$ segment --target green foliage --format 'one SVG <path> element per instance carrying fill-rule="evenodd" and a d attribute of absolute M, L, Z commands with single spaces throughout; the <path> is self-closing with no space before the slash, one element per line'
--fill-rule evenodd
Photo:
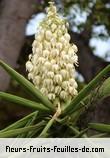
<path fill-rule="evenodd" d="M 110 70 L 110 66 L 108 66 L 100 72 L 86 87 L 81 90 L 79 94 L 76 98 L 72 100 L 70 104 L 66 106 L 65 111 L 65 113 L 69 113 L 68 114 L 73 112 L 74 110 L 74 109 L 78 108 L 76 107 L 80 105 L 79 104 L 92 90 L 96 87 L 98 82 L 99 82 L 100 78 L 101 80 L 103 76 L 107 74 Z"/>
<path fill-rule="evenodd" d="M 85 128 L 80 128 L 78 124 L 78 122 L 80 119 L 81 114 L 85 112 L 85 109 L 89 108 L 90 104 L 89 105 L 89 101 L 91 98 L 96 101 L 94 102 L 96 103 L 102 99 L 107 97 L 110 96 L 110 78 L 108 78 L 104 80 L 102 80 L 104 76 L 106 76 L 110 71 L 110 65 L 108 66 L 104 69 L 86 86 L 79 92 L 78 96 L 71 101 L 72 102 L 68 104 L 63 108 L 61 110 L 61 114 L 58 107 L 55 112 L 55 108 L 50 101 L 37 90 L 34 87 L 30 82 L 14 70 L 9 66 L 2 61 L 0 61 L 0 65 L 22 86 L 32 94 L 33 94 L 36 100 L 39 99 L 39 102 L 30 100 L 10 94 L 2 92 L 0 92 L 0 98 L 6 100 L 10 102 L 13 102 L 22 106 L 28 107 L 36 110 L 38 110 L 21 119 L 11 125 L 0 131 L 0 137 L 20 137 L 18 138 L 25 137 L 31 138 L 34 137 L 72 137 L 76 138 L 80 137 L 84 138 L 89 137 L 101 137 L 105 136 L 110 133 L 110 125 L 101 124 L 95 123 L 89 123 L 89 125 Z M 92 130 L 90 129 L 99 131 L 100 132 L 96 135 L 89 135 L 89 131 Z M 101 82 L 101 86 L 99 88 L 98 86 Z M 94 96 L 92 93 L 93 89 L 94 91 Z M 63 132 L 65 129 L 65 133 Z"/>
<path fill-rule="evenodd" d="M 53 107 L 51 102 L 46 98 L 48 97 L 43 96 L 40 91 L 36 89 L 32 83 L 27 80 L 21 75 L 15 71 L 15 70 L 10 67 L 5 63 L 0 60 L 0 65 L 10 74 L 8 75 L 12 75 L 10 76 L 15 79 L 18 83 L 22 85 L 22 87 L 24 87 L 26 91 L 31 92 L 29 93 L 37 98 L 35 99 L 38 99 L 46 106 L 52 110 L 55 108 Z"/>
<path fill-rule="evenodd" d="M 49 111 L 49 109 L 45 107 L 45 106 L 40 103 L 39 103 L 32 101 L 31 101 L 27 99 L 22 98 L 17 96 L 2 92 L 0 92 L 0 98 L 4 99 L 11 102 L 24 106 L 32 108 L 33 109 L 40 110 L 44 111 L 42 110 L 47 111 Z"/>
<path fill-rule="evenodd" d="M 92 130 L 93 129 L 103 132 L 105 132 L 110 133 L 110 125 L 103 124 L 99 123 L 90 123 L 89 126 Z"/>

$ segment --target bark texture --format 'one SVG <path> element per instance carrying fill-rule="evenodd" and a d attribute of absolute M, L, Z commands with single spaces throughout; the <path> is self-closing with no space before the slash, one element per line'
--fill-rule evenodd
<path fill-rule="evenodd" d="M 17 61 L 20 50 L 24 42 L 25 36 L 25 30 L 27 21 L 33 13 L 35 8 L 36 7 L 33 7 L 36 1 L 34 0 L 4 0 L 1 2 L 0 21 L 0 59 L 1 59 L 12 66 L 12 67 L 16 67 L 16 61 Z M 0 90 L 6 90 L 8 86 L 9 82 L 9 77 L 6 72 L 2 69 L 0 67 Z"/>

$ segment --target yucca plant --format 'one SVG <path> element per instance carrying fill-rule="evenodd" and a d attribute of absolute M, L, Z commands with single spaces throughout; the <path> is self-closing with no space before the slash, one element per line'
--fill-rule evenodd
<path fill-rule="evenodd" d="M 57 14 L 56 8 L 53 2 L 50 2 L 50 5 L 47 10 L 47 14 L 46 18 L 42 21 L 36 34 L 35 39 L 32 45 L 32 54 L 29 55 L 29 59 L 26 63 L 26 69 L 28 72 L 28 78 L 31 82 L 18 73 L 7 64 L 0 60 L 0 66 L 7 71 L 8 74 L 14 79 L 32 96 L 33 96 L 33 100 L 27 99 L 3 92 L 0 92 L 0 98 L 35 110 L 34 112 L 21 119 L 0 131 L 0 137 L 25 137 L 29 138 L 36 137 L 84 137 L 101 137 L 108 136 L 110 132 L 110 125 L 94 123 L 90 123 L 82 129 L 79 128 L 78 123 L 80 117 L 85 111 L 90 106 L 89 101 L 93 96 L 92 92 L 94 89 L 94 95 L 98 96 L 96 100 L 97 101 L 101 100 L 105 98 L 110 95 L 110 78 L 102 79 L 110 72 L 110 64 L 105 68 L 86 86 L 78 94 L 77 89 L 77 83 L 75 80 L 75 66 L 78 66 L 78 58 L 76 54 L 78 50 L 76 45 L 70 43 L 70 36 L 67 31 L 68 23 Z M 88 134 L 91 129 L 98 131 L 97 135 Z M 97 86 L 101 83 L 100 87 Z"/>

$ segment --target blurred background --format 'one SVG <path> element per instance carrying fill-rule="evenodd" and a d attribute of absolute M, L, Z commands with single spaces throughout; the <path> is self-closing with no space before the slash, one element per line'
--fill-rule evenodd
<path fill-rule="evenodd" d="M 71 42 L 74 42 L 78 47 L 79 66 L 77 69 L 76 77 L 79 84 L 79 90 L 85 86 L 97 73 L 110 63 L 110 0 L 56 0 L 55 3 L 57 7 L 59 14 L 65 18 L 69 23 L 69 32 L 71 36 Z M 23 75 L 27 77 L 25 68 L 25 64 L 31 51 L 31 45 L 34 39 L 34 35 L 39 25 L 39 23 L 45 16 L 45 9 L 48 5 L 49 1 L 45 0 L 0 0 L 0 58 L 11 66 Z M 4 101 L 0 101 L 0 129 L 11 123 L 17 120 L 32 111 L 18 106 Z M 110 98 L 106 98 L 103 102 L 98 103 L 98 105 L 94 108 L 89 109 L 85 117 L 88 120 L 99 122 L 103 122 L 110 123 Z M 13 80 L 12 80 L 2 68 L 0 68 L 0 91 L 6 91 L 19 96 L 28 97 L 24 90 Z M 91 105 L 96 103 L 92 102 Z"/>

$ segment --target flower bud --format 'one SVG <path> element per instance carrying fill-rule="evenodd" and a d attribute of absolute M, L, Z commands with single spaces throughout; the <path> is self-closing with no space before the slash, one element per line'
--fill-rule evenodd
<path fill-rule="evenodd" d="M 33 78 L 33 83 L 36 85 L 40 85 L 41 79 L 41 77 L 37 75 L 38 76 L 35 76 L 34 80 Z"/>
<path fill-rule="evenodd" d="M 28 78 L 29 80 L 33 79 L 33 74 L 31 73 L 28 74 Z"/>
<path fill-rule="evenodd" d="M 52 36 L 52 35 L 51 31 L 47 30 L 49 31 L 46 31 L 45 35 L 47 40 L 51 40 Z"/>
<path fill-rule="evenodd" d="M 78 50 L 77 46 L 74 44 L 72 46 L 75 52 L 75 54 Z"/>
<path fill-rule="evenodd" d="M 43 53 L 43 57 L 46 58 L 50 56 L 50 52 L 48 50 L 44 50 Z"/>
<path fill-rule="evenodd" d="M 29 58 L 30 61 L 32 57 L 32 54 L 29 54 L 28 58 Z"/>
<path fill-rule="evenodd" d="M 45 68 L 48 70 L 50 70 L 52 66 L 50 62 L 48 61 L 47 60 L 44 64 Z"/>
<path fill-rule="evenodd" d="M 56 73 L 58 72 L 59 68 L 58 64 L 53 64 L 52 67 L 52 71 Z"/>
<path fill-rule="evenodd" d="M 52 65 L 56 64 L 56 60 L 54 59 L 52 59 L 51 62 Z"/>
<path fill-rule="evenodd" d="M 32 63 L 29 61 L 26 63 L 26 71 L 27 69 L 30 73 L 32 71 L 33 67 Z"/>
<path fill-rule="evenodd" d="M 63 91 L 61 91 L 60 96 L 61 99 L 63 100 L 67 100 L 68 96 L 67 91 L 66 93 L 63 89 Z"/>
<path fill-rule="evenodd" d="M 50 71 L 47 72 L 47 77 L 53 79 L 54 77 L 54 72 Z"/>
<path fill-rule="evenodd" d="M 69 74 L 67 70 L 63 69 L 60 71 L 60 72 L 62 76 L 63 79 L 65 80 L 69 78 Z"/>
<path fill-rule="evenodd" d="M 75 88 L 73 87 L 69 87 L 69 92 L 70 94 L 75 96 L 76 94 L 77 96 L 77 92 Z"/>
<path fill-rule="evenodd" d="M 40 88 L 42 89 L 40 90 L 42 94 L 44 94 L 46 97 L 48 94 L 48 93 L 47 89 L 43 87 L 44 88 Z"/>
<path fill-rule="evenodd" d="M 48 41 L 44 40 L 44 49 L 49 50 L 50 52 L 51 48 L 51 45 Z"/>
<path fill-rule="evenodd" d="M 67 32 L 64 36 L 65 40 L 67 40 L 69 43 L 70 39 L 70 36 Z"/>
<path fill-rule="evenodd" d="M 59 41 L 59 43 L 56 43 L 56 47 L 60 52 L 62 48 L 62 45 Z"/>
<path fill-rule="evenodd" d="M 59 95 L 61 91 L 61 87 L 60 86 L 56 86 L 55 89 L 55 94 Z"/>
<path fill-rule="evenodd" d="M 57 25 L 56 24 L 52 24 L 51 28 L 52 30 L 53 33 L 57 27 Z"/>
<path fill-rule="evenodd" d="M 40 65 L 44 64 L 45 60 L 45 58 L 43 57 L 39 57 L 37 62 L 36 63 Z"/>
<path fill-rule="evenodd" d="M 51 54 L 54 59 L 56 57 L 59 56 L 59 52 L 58 49 L 52 49 Z"/>
<path fill-rule="evenodd" d="M 54 82 L 58 84 L 61 84 L 62 80 L 62 76 L 59 74 L 58 74 L 54 76 Z"/>
<path fill-rule="evenodd" d="M 67 81 L 63 81 L 62 84 L 62 88 L 65 90 L 67 90 L 69 86 L 69 82 Z"/>
<path fill-rule="evenodd" d="M 45 88 L 50 89 L 51 86 L 53 86 L 53 82 L 52 79 L 44 79 L 43 83 L 44 87 L 47 87 Z"/>
<path fill-rule="evenodd" d="M 48 96 L 49 100 L 52 100 L 52 102 L 55 98 L 55 94 L 53 93 L 49 93 Z"/>
<path fill-rule="evenodd" d="M 51 40 L 51 44 L 53 48 L 55 48 L 56 42 L 56 40 L 54 36 Z"/>

